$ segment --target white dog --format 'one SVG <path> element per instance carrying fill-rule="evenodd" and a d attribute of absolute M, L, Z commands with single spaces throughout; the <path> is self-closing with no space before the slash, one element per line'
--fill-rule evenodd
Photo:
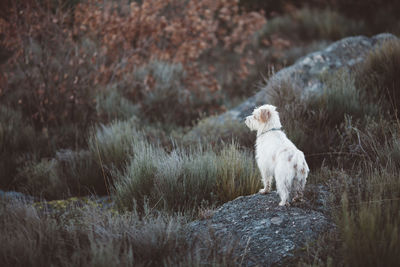
<path fill-rule="evenodd" d="M 269 105 L 264 105 L 255 109 L 252 115 L 246 117 L 245 123 L 251 130 L 257 131 L 256 148 L 256 159 L 262 178 L 264 188 L 260 190 L 260 193 L 265 194 L 271 191 L 272 177 L 275 177 L 277 191 L 281 200 L 279 206 L 288 205 L 290 197 L 294 200 L 302 198 L 307 176 L 309 172 L 308 166 L 305 160 L 304 154 L 290 141 L 281 129 L 282 126 L 275 106 Z"/>

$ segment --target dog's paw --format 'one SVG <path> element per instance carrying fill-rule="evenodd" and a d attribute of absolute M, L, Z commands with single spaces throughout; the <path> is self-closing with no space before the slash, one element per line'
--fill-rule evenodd
<path fill-rule="evenodd" d="M 279 206 L 289 206 L 289 203 L 286 201 L 281 201 L 279 204 Z"/>
<path fill-rule="evenodd" d="M 294 202 L 303 202 L 306 201 L 302 198 L 304 197 L 299 196 L 295 197 L 291 200 Z"/>
<path fill-rule="evenodd" d="M 269 189 L 267 188 L 262 188 L 264 189 L 260 189 L 259 192 L 261 194 L 265 194 L 269 193 Z"/>

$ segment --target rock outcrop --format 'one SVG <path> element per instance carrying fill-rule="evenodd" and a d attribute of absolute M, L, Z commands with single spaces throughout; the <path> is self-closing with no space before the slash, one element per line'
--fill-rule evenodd
<path fill-rule="evenodd" d="M 223 205 L 208 219 L 193 222 L 189 224 L 188 231 L 191 238 L 197 239 L 204 243 L 201 239 L 207 237 L 210 231 L 223 244 L 234 244 L 233 257 L 243 266 L 267 266 L 276 265 L 290 259 L 298 249 L 303 248 L 308 240 L 314 240 L 321 233 L 335 227 L 326 212 L 329 193 L 321 187 L 308 186 L 305 201 L 288 207 L 279 207 L 279 197 L 275 191 L 265 195 L 258 194 L 240 197 Z"/>
<path fill-rule="evenodd" d="M 275 73 L 268 81 L 265 87 L 252 97 L 251 97 L 235 108 L 228 111 L 219 117 L 222 121 L 226 118 L 241 119 L 250 114 L 255 107 L 269 102 L 267 92 L 273 87 L 280 84 L 283 81 L 295 84 L 297 88 L 302 88 L 304 94 L 321 90 L 323 85 L 320 79 L 322 73 L 331 72 L 344 68 L 349 68 L 363 61 L 368 53 L 376 48 L 385 41 L 391 39 L 398 39 L 393 34 L 383 33 L 370 38 L 363 36 L 351 37 L 345 38 L 334 43 L 322 50 L 307 55 L 297 60 L 296 63 Z"/>

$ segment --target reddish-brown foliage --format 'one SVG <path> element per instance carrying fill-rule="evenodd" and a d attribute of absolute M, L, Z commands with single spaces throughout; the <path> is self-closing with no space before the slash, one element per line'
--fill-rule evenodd
<path fill-rule="evenodd" d="M 144 0 L 141 5 L 136 2 L 89 0 L 78 4 L 72 9 L 65 9 L 51 1 L 38 1 L 32 0 L 11 5 L 6 19 L 0 19 L 0 29 L 5 38 L 0 39 L 1 47 L 13 50 L 13 56 L 4 69 L 0 94 L 24 88 L 25 92 L 16 101 L 22 105 L 24 110 L 35 121 L 42 125 L 54 122 L 58 124 L 67 119 L 76 121 L 76 110 L 84 110 L 79 116 L 90 117 L 93 104 L 93 92 L 99 87 L 125 79 L 138 68 L 156 60 L 182 65 L 186 74 L 183 82 L 186 89 L 200 101 L 213 95 L 221 88 L 216 78 L 216 69 L 210 62 L 208 66 L 200 65 L 199 58 L 206 52 L 218 48 L 240 57 L 240 63 L 235 69 L 235 75 L 244 80 L 248 74 L 248 66 L 254 63 L 254 56 L 248 48 L 254 34 L 265 22 L 263 14 L 255 12 L 246 12 L 239 10 L 238 1 L 224 0 L 206 0 L 192 1 L 170 0 Z M 132 86 L 127 93 L 137 102 L 155 87 L 156 82 L 150 74 L 141 81 L 132 81 Z"/>

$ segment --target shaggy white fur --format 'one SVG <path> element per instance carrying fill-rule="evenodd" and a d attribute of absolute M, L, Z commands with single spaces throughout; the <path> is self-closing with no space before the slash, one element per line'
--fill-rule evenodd
<path fill-rule="evenodd" d="M 282 126 L 275 106 L 269 105 L 264 105 L 255 109 L 252 114 L 246 118 L 245 123 L 252 131 L 257 131 L 256 148 L 256 160 L 261 173 L 264 188 L 260 190 L 260 193 L 265 194 L 271 191 L 272 178 L 275 177 L 277 191 L 280 197 L 281 201 L 278 205 L 288 205 L 291 197 L 293 201 L 302 199 L 305 184 L 309 171 L 303 152 L 299 150 L 287 137 L 281 129 Z"/>

